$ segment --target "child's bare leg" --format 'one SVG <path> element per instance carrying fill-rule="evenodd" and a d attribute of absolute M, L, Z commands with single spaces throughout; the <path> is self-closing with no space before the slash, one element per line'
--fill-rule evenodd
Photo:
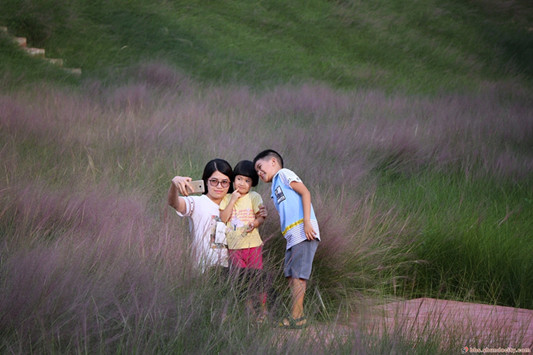
<path fill-rule="evenodd" d="M 247 311 L 249 315 L 251 315 L 255 313 L 254 310 L 253 302 L 251 298 L 247 298 L 246 301 L 246 311 Z"/>
<path fill-rule="evenodd" d="M 266 315 L 267 313 L 267 299 L 266 301 L 267 296 L 266 293 L 263 292 L 259 294 L 259 300 L 260 304 L 261 312 Z"/>
<path fill-rule="evenodd" d="M 268 317 L 268 314 L 266 302 L 266 294 L 264 293 L 259 293 L 259 298 L 260 312 L 257 318 L 258 323 L 262 323 L 266 321 Z"/>
<path fill-rule="evenodd" d="M 291 291 L 292 301 L 292 305 L 291 314 L 293 319 L 298 319 L 304 316 L 304 310 L 303 305 L 306 288 L 306 280 L 297 278 L 289 278 L 289 284 Z"/>

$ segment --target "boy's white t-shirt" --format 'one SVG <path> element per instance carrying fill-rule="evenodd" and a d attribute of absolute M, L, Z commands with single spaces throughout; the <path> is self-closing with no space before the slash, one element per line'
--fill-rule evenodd
<path fill-rule="evenodd" d="M 205 195 L 193 196 L 182 197 L 186 204 L 186 210 L 183 214 L 176 212 L 180 217 L 189 217 L 190 230 L 193 237 L 192 246 L 193 257 L 197 262 L 202 271 L 211 266 L 221 266 L 228 267 L 228 258 L 227 243 L 225 239 L 226 225 L 220 220 L 219 213 L 219 205 L 214 202 Z"/>

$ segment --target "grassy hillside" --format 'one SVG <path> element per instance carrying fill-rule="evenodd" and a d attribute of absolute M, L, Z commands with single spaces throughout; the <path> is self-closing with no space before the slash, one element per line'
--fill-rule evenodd
<path fill-rule="evenodd" d="M 431 333 L 414 344 L 397 334 L 389 338 L 352 330 L 347 336 L 319 337 L 284 338 L 268 324 L 258 325 L 245 311 L 235 284 L 197 275 L 191 267 L 188 225 L 165 204 L 170 179 L 177 174 L 198 178 L 206 161 L 219 156 L 234 164 L 266 148 L 278 149 L 310 189 L 323 237 L 315 262 L 305 310 L 312 321 L 342 322 L 370 300 L 380 302 L 393 297 L 439 297 L 533 309 L 533 110 L 531 79 L 531 10 L 526 0 L 503 4 L 489 1 L 405 2 L 310 1 L 301 3 L 276 1 L 247 2 L 227 1 L 18 1 L 0 1 L 0 22 L 35 46 L 44 46 L 51 57 L 65 57 L 68 66 L 82 66 L 81 79 L 23 54 L 8 38 L 0 37 L 0 332 L 0 353 L 249 353 L 278 351 L 284 353 L 403 353 L 415 350 L 421 353 L 454 352 L 466 345 L 476 344 L 476 334 Z M 285 315 L 289 295 L 281 273 L 284 245 L 266 184 L 257 187 L 272 214 L 261 229 L 270 284 L 269 304 L 273 321 Z"/>
<path fill-rule="evenodd" d="M 530 81 L 533 74 L 533 42 L 531 28 L 533 9 L 527 0 L 515 1 L 505 6 L 497 1 L 462 2 L 458 1 L 413 1 L 392 2 L 385 0 L 375 2 L 312 0 L 304 4 L 281 1 L 151 1 L 114 1 L 42 0 L 26 1 L 4 0 L 0 6 L 0 22 L 10 27 L 17 35 L 26 36 L 34 46 L 45 46 L 50 55 L 65 58 L 70 66 L 83 68 L 87 75 L 104 75 L 143 60 L 163 60 L 202 80 L 261 85 L 293 81 L 312 80 L 323 81 L 342 88 L 367 87 L 406 90 L 413 92 L 432 92 L 444 90 L 460 90 L 494 80 Z"/>

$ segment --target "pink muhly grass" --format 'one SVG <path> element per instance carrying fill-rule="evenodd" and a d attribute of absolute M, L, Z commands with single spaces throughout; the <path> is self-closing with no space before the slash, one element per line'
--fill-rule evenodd
<path fill-rule="evenodd" d="M 310 189 L 323 236 L 313 275 L 330 297 L 343 301 L 343 295 L 399 287 L 408 282 L 407 266 L 416 261 L 410 253 L 417 231 L 404 216 L 374 200 L 375 171 L 409 174 L 429 169 L 482 177 L 497 177 L 528 181 L 532 171 L 531 138 L 533 134 L 531 104 L 517 88 L 513 98 L 503 98 L 497 87 L 466 96 L 446 95 L 430 98 L 389 95 L 376 91 L 340 92 L 322 85 L 282 86 L 260 91 L 245 87 L 201 87 L 167 66 L 153 63 L 142 66 L 130 81 L 115 86 L 92 82 L 80 92 L 44 87 L 0 95 L 0 155 L 3 171 L 0 187 L 0 226 L 4 237 L 0 245 L 3 293 L 0 297 L 0 325 L 12 338 L 27 336 L 37 342 L 60 338 L 92 349 L 122 345 L 122 351 L 134 350 L 137 340 L 147 348 L 169 339 L 193 346 L 199 338 L 187 334 L 217 337 L 213 324 L 226 331 L 218 317 L 231 307 L 231 301 L 218 302 L 215 286 L 196 280 L 188 254 L 188 226 L 164 202 L 171 177 L 177 173 L 199 178 L 205 161 L 219 156 L 233 164 L 242 159 L 252 159 L 256 153 L 268 147 L 281 151 L 287 167 L 295 171 Z M 278 219 L 269 200 L 270 186 L 262 183 L 257 188 L 272 213 L 262 230 L 269 269 L 280 275 L 283 246 Z M 164 218 L 161 208 L 171 211 Z"/>
<path fill-rule="evenodd" d="M 115 194 L 89 190 L 77 195 L 69 196 L 26 187 L 18 193 L 12 189 L 4 202 L 12 204 L 4 212 L 3 219 L 11 215 L 14 224 L 2 227 L 8 232 L 2 247 L 2 295 L 0 299 L 1 327 L 33 342 L 57 338 L 69 342 L 75 339 L 95 340 L 104 335 L 108 338 L 114 334 L 121 334 L 123 330 L 132 327 L 141 335 L 162 329 L 169 316 L 175 322 L 180 322 L 170 290 L 182 282 L 188 283 L 192 275 L 186 249 L 175 234 L 180 232 L 174 228 L 156 225 L 146 214 L 144 197 L 140 195 L 125 198 Z M 44 330 L 40 324 L 47 324 Z"/>
<path fill-rule="evenodd" d="M 353 100 L 351 95 L 343 94 L 324 85 L 305 84 L 300 86 L 285 86 L 277 87 L 272 90 L 261 95 L 258 101 L 262 107 L 268 107 L 273 117 L 294 116 L 314 117 L 318 119 L 331 115 L 333 113 L 342 117 L 350 116 L 357 106 L 353 105 Z"/>
<path fill-rule="evenodd" d="M 113 108 L 117 110 L 124 111 L 136 111 L 142 109 L 149 103 L 151 98 L 150 93 L 146 85 L 142 84 L 129 84 L 118 88 L 114 90 L 108 98 L 107 104 Z"/>
<path fill-rule="evenodd" d="M 409 265 L 416 262 L 411 251 L 417 233 L 393 210 L 384 210 L 377 205 L 370 192 L 363 198 L 355 200 L 341 196 L 329 196 L 317 191 L 314 198 L 315 210 L 320 222 L 320 230 L 323 237 L 315 258 L 317 277 L 330 294 L 335 292 L 360 294 L 369 290 L 378 289 L 382 287 L 399 287 L 398 279 L 408 279 Z M 352 301 L 358 301 L 356 296 Z"/>
<path fill-rule="evenodd" d="M 29 107 L 23 102 L 21 102 L 15 98 L 6 96 L 0 96 L 0 123 L 3 128 L 13 133 L 17 132 L 19 134 L 37 134 L 48 128 L 48 125 L 42 120 L 39 112 Z"/>
<path fill-rule="evenodd" d="M 279 87 L 259 93 L 245 87 L 217 88 L 198 88 L 186 83 L 189 81 L 165 66 L 152 63 L 144 66 L 135 82 L 99 90 L 99 94 L 90 99 L 54 92 L 40 96 L 29 106 L 23 96 L 12 102 L 4 97 L 2 104 L 8 108 L 3 118 L 12 128 L 26 114 L 33 123 L 42 122 L 35 132 L 41 136 L 53 136 L 65 142 L 65 137 L 74 137 L 85 146 L 103 143 L 107 149 L 128 149 L 140 154 L 175 151 L 194 152 L 193 146 L 201 144 L 205 158 L 216 156 L 238 161 L 244 157 L 250 158 L 263 147 L 276 147 L 294 161 L 300 161 L 311 153 L 323 162 L 334 161 L 343 166 L 355 159 L 366 162 L 364 171 L 370 171 L 371 164 L 383 164 L 382 159 L 393 159 L 393 164 L 415 170 L 430 167 L 442 170 L 477 171 L 482 174 L 525 176 L 530 173 L 528 148 L 531 142 L 533 125 L 528 104 L 507 105 L 494 93 L 498 89 L 488 89 L 475 95 L 443 95 L 432 99 L 389 95 L 371 91 L 339 92 L 323 86 L 309 84 L 298 87 Z M 186 90 L 166 91 L 149 83 L 162 81 L 168 75 L 171 86 L 183 84 Z M 515 163 L 503 164 L 503 158 L 513 156 Z M 302 163 L 304 169 L 311 165 Z M 35 110 L 39 105 L 45 109 Z M 227 144 L 238 141 L 238 145 Z"/>
<path fill-rule="evenodd" d="M 157 89 L 164 90 L 168 90 L 179 93 L 188 92 L 194 88 L 193 83 L 189 77 L 178 71 L 173 67 L 164 63 L 152 61 L 151 62 L 143 63 L 131 70 L 137 81 L 145 83 Z M 129 75 L 128 78 L 132 78 Z"/>

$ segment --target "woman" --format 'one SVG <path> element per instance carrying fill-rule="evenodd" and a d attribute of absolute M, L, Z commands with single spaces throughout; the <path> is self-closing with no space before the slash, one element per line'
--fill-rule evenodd
<path fill-rule="evenodd" d="M 175 176 L 172 180 L 168 195 L 168 202 L 177 212 L 179 216 L 189 218 L 191 233 L 193 237 L 192 244 L 193 258 L 203 273 L 208 267 L 219 266 L 228 267 L 228 254 L 225 242 L 225 224 L 219 219 L 219 204 L 227 193 L 232 191 L 233 171 L 228 162 L 222 159 L 213 159 L 207 163 L 203 171 L 202 180 L 204 181 L 205 191 L 201 196 L 187 196 L 192 189 L 190 177 Z"/>

